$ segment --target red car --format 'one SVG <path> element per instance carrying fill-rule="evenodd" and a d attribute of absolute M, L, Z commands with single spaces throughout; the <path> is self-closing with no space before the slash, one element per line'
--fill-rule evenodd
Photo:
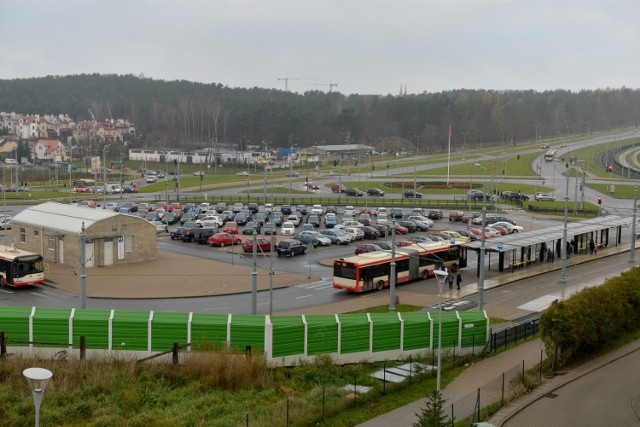
<path fill-rule="evenodd" d="M 228 233 L 217 233 L 213 235 L 208 238 L 207 243 L 213 246 L 218 246 L 223 247 L 227 245 L 241 244 L 241 238 L 232 235 Z"/>
<path fill-rule="evenodd" d="M 395 229 L 396 233 L 401 234 L 406 234 L 408 233 L 408 229 L 405 227 L 396 224 Z"/>
<path fill-rule="evenodd" d="M 355 254 L 357 255 L 359 254 L 377 251 L 383 250 L 380 247 L 374 244 L 360 244 L 362 245 L 358 245 L 355 249 Z"/>
<path fill-rule="evenodd" d="M 395 242 L 396 247 L 400 248 L 413 245 L 414 243 L 414 242 L 406 240 L 400 240 Z"/>
<path fill-rule="evenodd" d="M 501 235 L 504 235 L 509 234 L 508 230 L 502 226 L 492 225 L 491 226 L 487 228 L 490 228 L 499 231 Z"/>
<path fill-rule="evenodd" d="M 475 228 L 471 228 L 467 230 L 476 236 L 480 239 L 482 235 L 482 231 L 479 229 Z M 485 231 L 485 240 L 491 238 L 491 234 Z"/>
<path fill-rule="evenodd" d="M 231 221 L 229 221 L 224 225 L 223 232 L 231 234 L 237 234 L 238 232 L 238 226 L 237 222 Z"/>
<path fill-rule="evenodd" d="M 257 252 L 271 252 L 272 250 L 271 242 L 269 240 L 262 238 L 256 238 L 257 248 Z M 251 238 L 246 240 L 242 243 L 242 247 L 245 252 L 253 252 L 253 239 Z"/>

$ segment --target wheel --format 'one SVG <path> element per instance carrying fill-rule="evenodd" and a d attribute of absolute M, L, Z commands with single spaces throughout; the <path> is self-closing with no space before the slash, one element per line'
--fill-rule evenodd
<path fill-rule="evenodd" d="M 513 233 L 518 233 L 518 230 L 513 230 Z"/>
<path fill-rule="evenodd" d="M 225 245 L 224 241 L 223 243 L 222 241 L 220 244 L 220 247 L 224 247 Z"/>
<path fill-rule="evenodd" d="M 384 282 L 381 280 L 377 282 L 376 287 L 377 290 L 380 291 L 384 289 Z"/>
<path fill-rule="evenodd" d="M 421 275 L 421 276 L 423 280 L 427 280 L 429 276 L 428 270 L 424 269 Z"/>

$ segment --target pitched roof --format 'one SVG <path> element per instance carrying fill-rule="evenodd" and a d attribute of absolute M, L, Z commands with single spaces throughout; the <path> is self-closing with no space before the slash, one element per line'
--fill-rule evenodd
<path fill-rule="evenodd" d="M 46 202 L 39 205 L 33 206 L 24 210 L 13 217 L 12 222 L 17 224 L 21 224 L 33 226 L 41 226 L 47 229 L 57 231 L 66 234 L 71 234 L 80 235 L 83 221 L 85 225 L 85 229 L 88 229 L 99 221 L 115 217 L 121 215 L 111 210 L 95 209 L 80 207 L 53 202 Z"/>

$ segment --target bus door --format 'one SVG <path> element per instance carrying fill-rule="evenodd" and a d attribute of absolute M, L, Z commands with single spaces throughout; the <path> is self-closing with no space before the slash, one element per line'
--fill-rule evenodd
<path fill-rule="evenodd" d="M 458 248 L 459 254 L 459 267 L 462 268 L 468 267 L 467 266 L 468 249 L 466 247 L 462 246 Z"/>
<path fill-rule="evenodd" d="M 419 252 L 417 251 L 412 251 L 408 254 L 409 256 L 409 280 L 414 280 L 419 278 Z"/>

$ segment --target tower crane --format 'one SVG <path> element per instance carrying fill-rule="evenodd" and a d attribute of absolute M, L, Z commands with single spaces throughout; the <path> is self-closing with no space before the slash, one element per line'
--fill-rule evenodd
<path fill-rule="evenodd" d="M 339 84 L 330 82 L 328 83 L 310 83 L 311 85 L 324 86 L 328 86 L 329 88 L 329 93 L 331 93 L 333 88 L 339 86 L 337 85 Z"/>
<path fill-rule="evenodd" d="M 284 81 L 285 83 L 285 91 L 288 91 L 288 81 L 291 80 L 302 80 L 315 79 L 319 79 L 319 77 L 281 77 L 283 78 L 278 78 L 278 81 Z"/>

